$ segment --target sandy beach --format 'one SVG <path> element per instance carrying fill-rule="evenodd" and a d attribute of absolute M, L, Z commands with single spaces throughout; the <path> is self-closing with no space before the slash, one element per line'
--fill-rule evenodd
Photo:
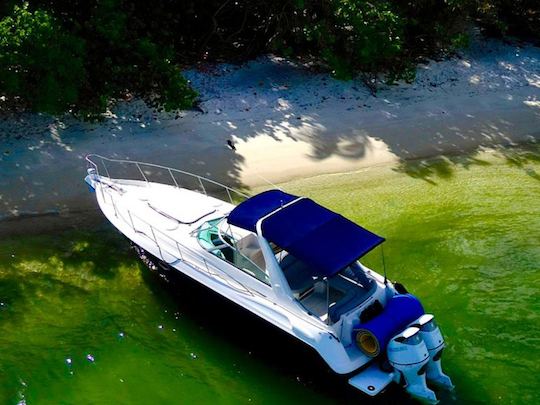
<path fill-rule="evenodd" d="M 156 113 L 139 101 L 122 102 L 99 124 L 29 113 L 0 119 L 0 228 L 3 234 L 25 229 L 23 218 L 39 216 L 44 227 L 61 223 L 61 218 L 80 217 L 81 212 L 95 211 L 96 206 L 83 181 L 86 169 L 84 158 L 90 153 L 157 163 L 197 173 L 236 187 L 252 187 L 267 182 L 280 182 L 294 178 L 334 172 L 351 171 L 383 163 L 402 164 L 408 160 L 444 154 L 471 154 L 481 149 L 534 141 L 540 139 L 540 48 L 510 45 L 495 41 L 478 41 L 460 55 L 445 61 L 427 63 L 419 66 L 416 80 L 411 84 L 383 85 L 374 97 L 360 81 L 343 82 L 275 57 L 267 56 L 241 66 L 219 65 L 200 71 L 188 71 L 186 75 L 200 94 L 201 110 L 176 113 Z M 230 140 L 235 150 L 226 145 Z"/>

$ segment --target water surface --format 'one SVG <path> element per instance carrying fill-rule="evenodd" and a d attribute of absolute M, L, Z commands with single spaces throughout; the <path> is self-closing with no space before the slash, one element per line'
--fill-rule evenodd
<path fill-rule="evenodd" d="M 125 239 L 106 223 L 97 228 L 34 236 L 6 238 L 0 242 L 0 403 L 54 404 L 157 403 L 345 403 L 367 399 L 329 371 L 312 351 L 182 276 L 167 283 L 141 267 Z M 540 343 L 540 167 L 537 151 L 515 150 L 498 157 L 493 155 L 437 159 L 406 164 L 397 168 L 382 167 L 351 174 L 321 176 L 282 185 L 286 191 L 306 194 L 388 238 L 384 248 L 389 276 L 405 284 L 438 319 L 448 343 L 442 363 L 457 385 L 455 393 L 442 395 L 442 403 L 539 403 Z M 407 402 L 408 397 L 395 387 L 379 400 L 384 403 Z M 366 261 L 380 269 L 380 253 L 374 251 Z"/>

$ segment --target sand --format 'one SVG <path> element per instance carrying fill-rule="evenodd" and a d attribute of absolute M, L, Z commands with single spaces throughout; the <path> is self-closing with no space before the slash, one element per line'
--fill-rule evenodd
<path fill-rule="evenodd" d="M 318 174 L 356 170 L 378 164 L 401 164 L 406 160 L 446 154 L 472 154 L 481 149 L 510 145 L 540 139 L 540 48 L 524 45 L 513 45 L 479 39 L 466 51 L 451 59 L 423 64 L 418 67 L 417 77 L 413 84 L 382 85 L 375 96 L 359 81 L 342 82 L 303 66 L 269 55 L 240 66 L 223 64 L 185 73 L 201 96 L 200 110 L 166 114 L 153 111 L 137 100 L 121 103 L 100 123 L 81 122 L 70 117 L 56 118 L 45 115 L 27 113 L 0 119 L 0 229 L 25 229 L 23 218 L 41 218 L 39 222 L 57 224 L 64 218 L 91 218 L 86 213 L 96 210 L 96 203 L 83 181 L 86 169 L 84 158 L 89 153 L 163 164 L 207 176 L 234 187 L 250 187 Z M 226 142 L 231 141 L 236 149 L 231 149 Z"/>

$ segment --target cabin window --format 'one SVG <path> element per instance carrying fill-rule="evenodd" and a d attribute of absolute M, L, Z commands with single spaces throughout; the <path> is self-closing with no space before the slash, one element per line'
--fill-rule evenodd
<path fill-rule="evenodd" d="M 266 284 L 270 284 L 269 277 L 266 271 L 266 265 L 262 251 L 257 238 L 254 234 L 249 234 L 245 236 L 233 235 L 232 230 L 226 233 L 220 230 L 219 226 L 222 219 L 219 219 L 206 222 L 198 231 L 198 239 L 201 246 L 211 253 L 222 259 L 227 261 L 236 267 Z"/>

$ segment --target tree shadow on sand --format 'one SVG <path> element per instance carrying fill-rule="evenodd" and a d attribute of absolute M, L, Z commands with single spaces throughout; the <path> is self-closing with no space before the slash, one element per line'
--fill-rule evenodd
<path fill-rule="evenodd" d="M 235 72 L 214 79 L 217 87 L 202 104 L 206 106 L 207 120 L 224 134 L 224 138 L 233 137 L 244 141 L 263 136 L 285 145 L 287 140 L 309 144 L 311 150 L 306 156 L 315 164 L 335 156 L 354 162 L 367 158 L 377 149 L 382 149 L 397 162 L 396 171 L 436 184 L 435 179 L 448 179 L 454 175 L 455 168 L 489 164 L 476 156 L 484 149 L 494 149 L 510 164 L 523 169 L 527 175 L 538 179 L 538 174 L 527 165 L 537 161 L 538 149 L 535 145 L 540 133 L 528 133 L 533 122 L 540 122 L 540 113 L 534 81 L 538 70 L 532 59 L 523 58 L 520 63 L 508 62 L 513 56 L 502 52 L 493 56 L 499 67 L 480 76 L 464 67 L 469 65 L 449 62 L 449 72 L 439 72 L 437 84 L 433 84 L 429 65 L 425 67 L 425 78 L 420 71 L 418 81 L 409 87 L 383 88 L 375 98 L 359 82 L 340 82 L 306 70 L 301 66 L 278 60 L 249 64 Z M 238 108 L 226 104 L 226 99 L 231 91 L 239 104 Z M 512 77 L 497 69 L 502 66 L 512 71 Z M 522 152 L 514 146 L 529 142 Z M 463 103 L 463 111 L 455 107 L 455 103 Z M 516 87 L 515 92 L 508 86 L 509 80 Z M 245 91 L 246 86 L 254 91 L 255 96 Z M 452 99 L 455 87 L 457 86 L 457 99 Z M 490 104 L 490 109 L 485 107 L 486 99 Z"/>

